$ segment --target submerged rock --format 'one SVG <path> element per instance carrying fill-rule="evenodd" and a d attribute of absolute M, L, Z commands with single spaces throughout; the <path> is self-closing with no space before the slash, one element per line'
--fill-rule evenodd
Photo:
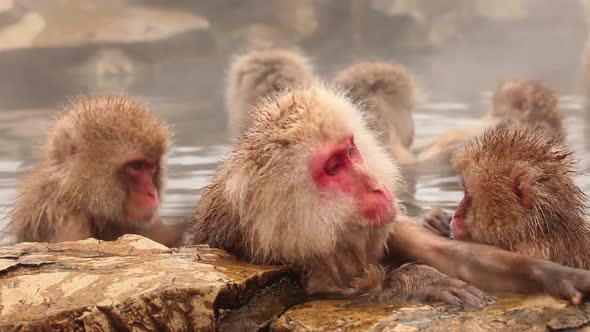
<path fill-rule="evenodd" d="M 112 242 L 92 239 L 54 244 L 40 243 L 24 243 L 8 247 L 0 247 L 0 330 L 136 330 L 159 331 L 163 329 L 175 331 L 214 330 L 216 326 L 247 326 L 264 328 L 287 307 L 305 300 L 304 292 L 292 271 L 284 267 L 250 265 L 236 260 L 225 252 L 202 246 L 171 249 L 137 235 L 126 235 Z"/>
<path fill-rule="evenodd" d="M 414 303 L 384 304 L 380 305 L 342 300 L 316 301 L 300 304 L 286 311 L 273 326 L 273 331 L 436 331 L 557 331 L 565 330 L 570 331 L 585 327 L 590 323 L 590 305 L 569 306 L 564 302 L 544 296 L 527 297 L 510 295 L 504 295 L 495 303 L 483 309 L 452 307 L 437 303 L 420 304 Z"/>

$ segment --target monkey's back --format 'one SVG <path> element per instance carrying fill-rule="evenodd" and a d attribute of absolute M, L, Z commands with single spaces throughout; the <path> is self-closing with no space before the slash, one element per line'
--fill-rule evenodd
<path fill-rule="evenodd" d="M 15 237 L 18 242 L 48 242 L 55 230 L 55 225 L 63 221 L 65 209 L 61 207 L 61 202 L 56 199 L 58 183 L 54 174 L 50 174 L 45 166 L 38 165 L 23 176 L 21 184 L 18 189 L 17 200 L 11 214 L 11 219 L 6 229 L 7 233 Z"/>

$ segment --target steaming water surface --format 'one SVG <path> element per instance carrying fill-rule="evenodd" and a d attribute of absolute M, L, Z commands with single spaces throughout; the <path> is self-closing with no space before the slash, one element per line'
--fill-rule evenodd
<path fill-rule="evenodd" d="M 150 45 L 125 45 L 121 49 L 129 59 L 118 65 L 121 57 L 108 57 L 114 52 L 96 52 L 96 48 L 83 46 L 64 49 L 35 49 L 0 53 L 0 67 L 3 71 L 0 81 L 0 229 L 6 224 L 10 208 L 14 202 L 19 173 L 32 166 L 37 157 L 35 147 L 43 138 L 50 118 L 68 97 L 80 94 L 109 94 L 122 92 L 149 104 L 152 111 L 172 125 L 175 136 L 172 150 L 167 161 L 169 174 L 163 208 L 163 216 L 171 222 L 190 216 L 199 195 L 199 189 L 205 186 L 216 168 L 230 150 L 222 99 L 225 71 L 232 54 L 232 48 L 216 47 L 203 35 L 198 34 L 190 38 Z M 590 150 L 589 111 L 582 107 L 580 57 L 587 35 L 587 29 L 578 1 L 559 2 L 559 10 L 549 11 L 546 17 L 533 10 L 528 21 L 497 21 L 475 20 L 447 43 L 438 48 L 423 50 L 403 49 L 397 42 L 396 25 L 370 25 L 371 34 L 379 37 L 377 43 L 369 41 L 366 47 L 358 49 L 352 46 L 345 24 L 330 31 L 330 22 L 326 22 L 323 32 L 301 46 L 312 59 L 317 75 L 328 81 L 339 69 L 364 59 L 382 59 L 408 66 L 429 98 L 414 114 L 417 141 L 473 123 L 488 111 L 492 91 L 502 79 L 538 79 L 560 92 L 560 104 L 566 115 L 565 125 L 569 143 L 580 160 L 579 171 L 590 171 Z M 435 205 L 454 210 L 462 195 L 459 178 L 449 165 L 429 165 L 431 169 L 406 174 L 411 194 L 399 196 L 411 216 L 418 217 Z M 95 68 L 133 68 L 121 75 L 100 75 Z M 590 178 L 583 173 L 575 179 L 585 193 L 590 193 Z M 105 45 L 106 50 L 118 47 Z"/>
<path fill-rule="evenodd" d="M 162 118 L 171 123 L 176 134 L 172 151 L 167 161 L 169 173 L 163 210 L 164 217 L 171 222 L 189 216 L 199 196 L 199 189 L 205 186 L 216 168 L 228 154 L 230 149 L 226 132 L 223 128 L 224 116 L 220 106 L 210 107 L 199 98 L 181 101 L 177 98 L 167 98 L 137 95 L 132 97 L 148 102 L 155 113 Z M 19 173 L 32 166 L 36 156 L 36 146 L 42 139 L 48 123 L 55 111 L 53 107 L 32 110 L 14 109 L 1 110 L 0 137 L 0 228 L 6 224 L 12 202 L 14 202 Z M 415 113 L 416 139 L 418 141 L 451 129 L 471 124 L 483 114 L 489 105 L 489 91 L 484 91 L 479 99 L 472 102 L 451 100 L 434 100 L 424 105 Z M 451 209 L 455 208 L 462 196 L 459 178 L 447 165 L 435 165 L 434 169 L 416 174 L 415 178 L 408 181 L 416 183 L 413 196 L 402 197 L 410 215 L 419 217 L 432 206 L 439 206 Z M 590 147 L 584 134 L 586 126 L 587 117 L 581 105 L 581 98 L 573 95 L 562 95 L 560 103 L 567 116 L 566 127 L 569 134 L 568 140 L 581 160 L 579 169 L 584 172 L 590 171 L 590 164 L 587 157 L 590 153 Z M 590 178 L 583 174 L 577 177 L 577 182 L 585 192 L 590 192 Z"/>

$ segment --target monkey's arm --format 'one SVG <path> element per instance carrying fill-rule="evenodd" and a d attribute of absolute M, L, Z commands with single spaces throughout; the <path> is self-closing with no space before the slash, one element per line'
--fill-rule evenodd
<path fill-rule="evenodd" d="M 439 270 L 447 275 L 461 279 L 473 285 L 494 291 L 529 293 L 547 293 L 553 296 L 565 299 L 575 304 L 580 304 L 583 298 L 582 293 L 590 292 L 590 271 L 571 268 L 554 263 L 517 254 L 499 249 L 491 246 L 451 240 L 433 234 L 406 217 L 399 217 L 394 227 L 394 234 L 388 241 L 389 251 L 400 255 L 409 260 L 420 261 Z"/>
<path fill-rule="evenodd" d="M 390 145 L 390 148 L 392 153 L 398 164 L 403 165 L 412 165 L 416 163 L 417 162 L 416 157 L 409 149 L 404 146 L 400 144 L 392 144 L 394 145 Z"/>
<path fill-rule="evenodd" d="M 416 154 L 419 162 L 426 162 L 440 157 L 446 155 L 450 155 L 453 149 L 457 148 L 469 138 L 483 133 L 485 129 L 489 127 L 489 123 L 482 121 L 473 125 L 448 132 L 440 135 L 428 141 L 416 144 L 412 148 L 412 152 Z"/>

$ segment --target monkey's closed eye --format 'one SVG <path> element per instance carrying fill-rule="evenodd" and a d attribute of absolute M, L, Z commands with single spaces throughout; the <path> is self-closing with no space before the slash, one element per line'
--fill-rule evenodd
<path fill-rule="evenodd" d="M 326 168 L 325 169 L 327 174 L 331 176 L 335 175 L 340 167 L 341 167 L 341 163 L 337 162 L 338 161 L 331 159 L 333 160 L 329 160 L 326 164 Z"/>
<path fill-rule="evenodd" d="M 146 166 L 144 161 L 140 160 L 136 160 L 128 163 L 128 166 L 134 170 L 140 170 Z"/>
<path fill-rule="evenodd" d="M 348 151 L 349 158 L 350 157 L 352 157 L 353 156 L 354 148 L 351 146 Z"/>

